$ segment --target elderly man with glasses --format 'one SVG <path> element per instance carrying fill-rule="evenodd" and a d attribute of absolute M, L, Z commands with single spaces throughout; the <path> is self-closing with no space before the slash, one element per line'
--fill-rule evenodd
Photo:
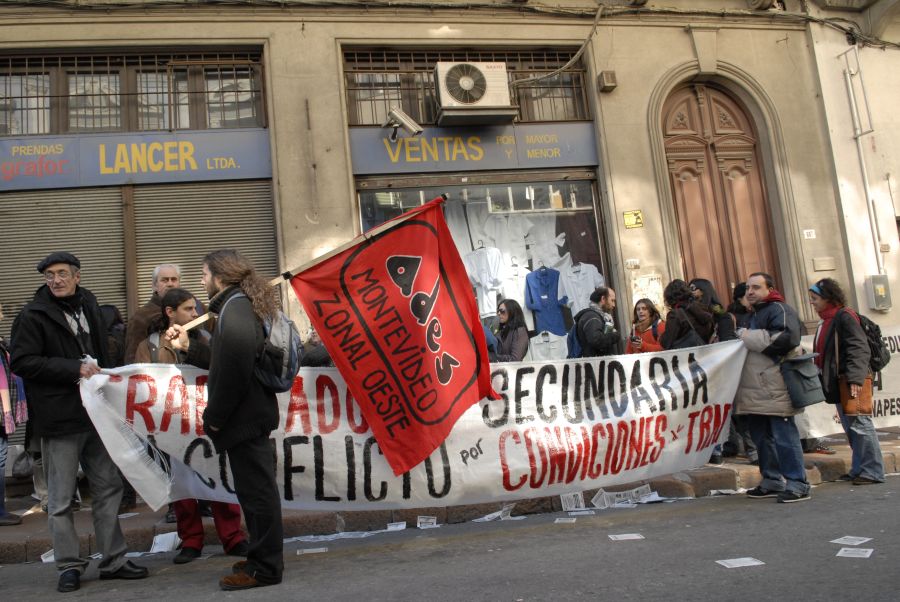
<path fill-rule="evenodd" d="M 80 286 L 80 261 L 70 252 L 53 252 L 36 266 L 47 284 L 40 287 L 13 324 L 11 339 L 11 368 L 23 379 L 32 414 L 34 435 L 42 438 L 42 450 L 48 485 L 48 521 L 53 543 L 54 557 L 59 575 L 57 588 L 61 593 L 79 590 L 81 576 L 89 564 L 89 559 L 81 556 L 71 506 L 79 463 L 83 466 L 91 489 L 95 544 L 103 556 L 99 567 L 101 579 L 139 579 L 148 576 L 148 570 L 125 559 L 126 545 L 117 516 L 122 493 L 122 483 L 116 468 L 82 405 L 78 381 L 95 375 L 109 363 L 106 335 L 97 301 L 93 294 Z"/>

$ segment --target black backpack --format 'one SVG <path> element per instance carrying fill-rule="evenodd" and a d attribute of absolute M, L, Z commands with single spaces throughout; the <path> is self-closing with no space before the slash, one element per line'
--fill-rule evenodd
<path fill-rule="evenodd" d="M 889 349 L 885 344 L 883 340 L 880 327 L 873 321 L 862 314 L 858 314 L 861 326 L 865 334 L 870 350 L 870 368 L 873 373 L 880 372 L 889 362 L 891 358 Z"/>

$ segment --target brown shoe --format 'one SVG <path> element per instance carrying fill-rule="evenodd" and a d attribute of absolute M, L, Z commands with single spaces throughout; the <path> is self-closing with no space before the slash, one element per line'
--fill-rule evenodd
<path fill-rule="evenodd" d="M 862 476 L 857 476 L 852 480 L 852 484 L 857 486 L 864 485 L 879 484 L 884 481 L 881 481 Z"/>
<path fill-rule="evenodd" d="M 222 590 L 231 591 L 248 589 L 262 586 L 267 584 L 261 583 L 251 576 L 242 571 L 221 578 L 219 583 Z"/>
<path fill-rule="evenodd" d="M 240 560 L 242 561 L 235 562 L 232 566 L 232 572 L 235 574 L 239 573 L 244 572 L 247 564 L 247 560 Z"/>

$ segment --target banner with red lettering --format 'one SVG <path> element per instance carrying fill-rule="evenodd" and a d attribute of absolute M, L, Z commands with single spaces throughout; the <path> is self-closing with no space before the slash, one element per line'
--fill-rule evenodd
<path fill-rule="evenodd" d="M 484 334 L 467 273 L 444 220 L 440 197 L 395 220 L 395 225 L 294 276 L 290 282 L 309 317 L 369 423 L 382 451 L 397 476 L 417 466 L 442 444 L 460 416 L 475 402 L 493 396 Z"/>
<path fill-rule="evenodd" d="M 336 369 L 302 369 L 291 391 L 279 395 L 280 425 L 271 435 L 276 453 L 276 471 L 284 507 L 313 510 L 369 510 L 447 506 L 532 498 L 645 481 L 705 464 L 715 443 L 726 439 L 730 409 L 746 354 L 745 346 L 736 341 L 687 350 L 552 362 L 492 364 L 492 383 L 501 398 L 481 401 L 464 412 L 445 441 L 420 464 L 400 476 L 395 476 L 350 390 Z M 125 475 L 141 477 L 134 485 L 144 498 L 158 502 L 188 498 L 235 501 L 226 456 L 217 455 L 203 431 L 201 417 L 206 397 L 206 372 L 192 367 L 143 364 L 114 369 L 82 382 L 84 404 L 108 450 Z M 154 469 L 145 448 L 148 441 L 168 457 L 169 475 Z"/>

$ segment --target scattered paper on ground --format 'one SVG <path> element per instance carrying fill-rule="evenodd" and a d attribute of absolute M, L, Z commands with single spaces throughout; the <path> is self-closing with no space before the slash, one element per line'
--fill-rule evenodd
<path fill-rule="evenodd" d="M 153 554 L 163 552 L 170 552 L 176 550 L 181 542 L 176 531 L 168 533 L 156 535 L 153 540 L 149 553 Z"/>
<path fill-rule="evenodd" d="M 584 510 L 579 510 L 567 512 L 569 516 L 578 516 L 595 515 L 595 511 L 586 509 Z"/>
<path fill-rule="evenodd" d="M 341 532 L 323 535 L 313 535 L 297 536 L 289 538 L 283 540 L 283 543 L 302 542 L 310 543 L 314 542 L 331 541 L 342 539 L 355 539 L 368 537 L 380 533 L 388 531 L 384 530 L 365 532 Z"/>
<path fill-rule="evenodd" d="M 644 539 L 644 536 L 638 533 L 629 533 L 625 534 L 611 534 L 608 536 L 610 540 L 616 541 L 635 540 L 639 540 Z"/>
<path fill-rule="evenodd" d="M 100 559 L 103 557 L 103 553 L 101 552 L 97 552 L 95 553 L 90 555 L 89 558 L 94 559 Z"/>
<path fill-rule="evenodd" d="M 591 500 L 591 504 L 598 509 L 606 509 L 611 507 L 618 508 L 635 508 L 638 503 L 655 503 L 669 501 L 668 499 L 662 497 L 656 492 L 651 490 L 649 485 L 646 484 L 639 487 L 629 490 L 617 492 L 607 492 L 600 488 Z"/>
<path fill-rule="evenodd" d="M 571 518 L 565 517 L 561 518 L 556 518 L 554 522 L 557 524 L 569 524 L 574 523 L 576 522 L 576 518 L 572 517 Z"/>
<path fill-rule="evenodd" d="M 40 556 L 43 563 L 53 563 L 55 559 L 54 556 L 54 551 L 52 548 Z"/>
<path fill-rule="evenodd" d="M 401 522 L 395 522 L 387 524 L 387 531 L 395 531 L 406 530 L 407 526 L 406 520 Z"/>
<path fill-rule="evenodd" d="M 829 542 L 844 545 L 856 546 L 861 544 L 872 540 L 872 538 L 865 537 L 851 536 L 845 536 L 838 539 L 832 540 Z"/>
<path fill-rule="evenodd" d="M 861 558 L 868 558 L 873 554 L 874 549 L 868 548 L 848 548 L 844 547 L 839 550 L 836 556 L 840 557 Z"/>
<path fill-rule="evenodd" d="M 132 512 L 128 513 L 125 513 L 118 515 L 119 520 L 120 519 L 125 519 L 130 518 L 139 514 L 138 512 Z"/>
<path fill-rule="evenodd" d="M 738 489 L 714 489 L 709 491 L 709 496 L 724 495 L 732 495 L 745 494 L 748 490 L 745 488 L 740 488 Z"/>
<path fill-rule="evenodd" d="M 567 511 L 581 509 L 585 508 L 583 494 L 582 492 L 570 492 L 572 493 L 561 494 L 560 497 L 563 511 Z"/>
<path fill-rule="evenodd" d="M 296 553 L 298 555 L 311 554 L 320 553 L 324 553 L 328 551 L 328 547 L 319 547 L 317 548 L 298 549 Z"/>
<path fill-rule="evenodd" d="M 765 563 L 757 559 L 750 557 L 738 558 L 721 560 L 717 560 L 716 563 L 728 568 L 736 568 L 761 565 L 764 565 Z"/>
<path fill-rule="evenodd" d="M 440 526 L 437 523 L 437 518 L 433 516 L 417 516 L 417 528 L 422 529 L 436 528 Z"/>

